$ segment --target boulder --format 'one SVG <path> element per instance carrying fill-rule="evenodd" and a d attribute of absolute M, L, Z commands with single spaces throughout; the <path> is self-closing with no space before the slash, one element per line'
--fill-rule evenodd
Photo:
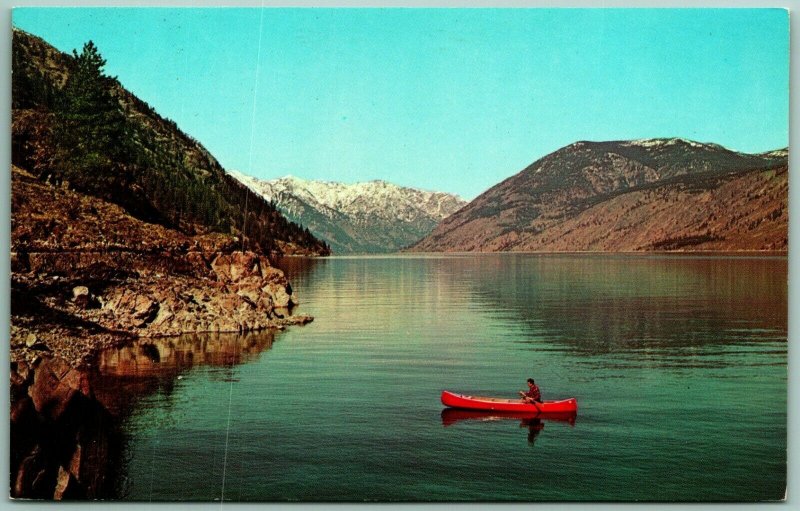
<path fill-rule="evenodd" d="M 261 289 L 262 291 L 271 297 L 275 307 L 289 307 L 293 302 L 290 294 L 286 292 L 286 288 L 282 285 L 271 282 Z"/>
<path fill-rule="evenodd" d="M 131 314 L 134 321 L 134 326 L 138 327 L 142 327 L 151 322 L 157 317 L 159 310 L 159 304 L 148 296 L 142 295 L 138 295 L 133 299 Z"/>
<path fill-rule="evenodd" d="M 217 279 L 222 282 L 231 282 L 231 258 L 229 254 L 221 254 L 214 259 L 211 264 L 211 268 Z"/>
<path fill-rule="evenodd" d="M 151 323 L 155 327 L 168 326 L 175 317 L 175 315 L 172 311 L 168 304 L 163 306 L 160 306 L 157 314 L 155 318 Z"/>
<path fill-rule="evenodd" d="M 34 375 L 33 382 L 28 389 L 28 393 L 37 412 L 50 418 L 56 420 L 61 416 L 78 394 L 91 395 L 90 385 L 86 374 L 76 369 L 71 368 L 66 362 L 59 358 L 50 358 L 44 360 L 37 368 Z"/>
<path fill-rule="evenodd" d="M 273 308 L 289 308 L 297 303 L 290 286 L 281 270 L 270 265 L 268 258 L 250 251 L 210 252 L 200 242 L 186 247 L 186 253 L 176 250 L 147 254 L 131 264 L 141 269 L 140 273 L 119 274 L 114 277 L 114 284 L 105 287 L 102 299 L 93 296 L 87 286 L 78 286 L 73 289 L 71 298 L 78 315 L 107 329 L 127 331 L 141 337 L 150 337 L 207 331 L 242 331 L 272 327 Z M 101 306 L 100 312 L 90 311 L 92 303 Z M 284 312 L 278 316 L 288 317 L 290 313 Z M 19 343 L 25 336 L 19 335 Z"/>
<path fill-rule="evenodd" d="M 32 332 L 27 334 L 25 338 L 25 345 L 30 348 L 37 344 L 38 340 L 38 338 L 36 334 Z"/>
<path fill-rule="evenodd" d="M 188 266 L 192 270 L 192 274 L 199 277 L 203 277 L 210 276 L 210 265 L 205 255 L 201 252 L 190 252 L 186 254 L 185 259 Z"/>
<path fill-rule="evenodd" d="M 62 500 L 72 498 L 80 498 L 81 495 L 76 478 L 61 466 L 59 466 L 55 490 L 53 496 L 53 500 Z"/>
<path fill-rule="evenodd" d="M 211 264 L 211 268 L 219 281 L 228 282 L 237 282 L 243 278 L 253 276 L 262 278 L 262 267 L 269 264 L 264 259 L 251 251 L 243 252 L 238 251 L 228 254 L 221 254 L 214 259 Z"/>
<path fill-rule="evenodd" d="M 91 302 L 91 296 L 88 287 L 84 286 L 77 286 L 72 289 L 73 295 L 72 302 L 78 307 L 82 309 L 88 308 Z"/>
<path fill-rule="evenodd" d="M 81 444 L 77 444 L 74 451 L 68 468 L 70 473 L 78 480 L 80 480 L 81 474 L 81 466 L 82 456 L 83 450 Z"/>
<path fill-rule="evenodd" d="M 269 282 L 273 282 L 282 284 L 286 282 L 285 275 L 282 270 L 272 266 L 264 266 L 262 269 L 262 277 L 265 281 Z"/>
<path fill-rule="evenodd" d="M 29 415 L 33 406 L 32 400 L 27 396 L 20 398 L 12 401 L 10 408 L 10 421 L 12 424 L 21 422 L 22 418 Z"/>
<path fill-rule="evenodd" d="M 12 251 L 11 254 L 10 265 L 11 263 L 11 271 L 15 273 L 24 273 L 30 271 L 30 264 L 28 254 L 24 252 L 20 252 Z"/>

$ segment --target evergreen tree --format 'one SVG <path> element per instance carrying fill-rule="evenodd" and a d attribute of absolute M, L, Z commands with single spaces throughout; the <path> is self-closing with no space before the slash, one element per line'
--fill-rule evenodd
<path fill-rule="evenodd" d="M 125 118 L 120 106 L 111 91 L 113 80 L 104 74 L 105 61 L 92 41 L 88 41 L 80 54 L 73 50 L 73 59 L 56 113 L 55 140 L 56 145 L 55 158 L 56 171 L 78 188 L 106 195 L 113 191 L 125 177 L 123 173 L 127 142 L 125 134 Z"/>

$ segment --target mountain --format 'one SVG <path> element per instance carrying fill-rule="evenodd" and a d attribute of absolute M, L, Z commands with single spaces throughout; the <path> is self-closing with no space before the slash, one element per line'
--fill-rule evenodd
<path fill-rule="evenodd" d="M 173 228 L 186 234 L 218 232 L 244 238 L 246 247 L 262 252 L 325 254 L 328 248 L 302 227 L 286 220 L 275 208 L 226 173 L 214 157 L 197 141 L 179 129 L 175 122 L 162 117 L 149 105 L 125 89 L 117 79 L 103 74 L 105 61 L 90 40 L 81 53 L 65 54 L 33 35 L 14 28 L 12 50 L 12 162 L 44 182 L 52 183 L 120 205 L 129 214 L 139 219 Z"/>
<path fill-rule="evenodd" d="M 290 176 L 272 180 L 261 180 L 233 171 L 232 175 L 271 202 L 292 221 L 307 225 L 313 234 L 329 243 L 334 253 L 378 253 L 395 251 L 417 241 L 429 233 L 440 221 L 461 208 L 466 202 L 457 196 L 441 192 L 434 192 L 402 187 L 381 180 L 352 184 L 306 180 Z"/>
<path fill-rule="evenodd" d="M 637 251 L 660 250 L 787 250 L 788 226 L 788 150 L 784 149 L 758 154 L 747 154 L 733 151 L 716 144 L 703 143 L 677 138 L 664 138 L 609 142 L 576 142 L 539 159 L 523 170 L 486 191 L 456 213 L 445 219 L 426 237 L 411 247 L 411 251 Z"/>

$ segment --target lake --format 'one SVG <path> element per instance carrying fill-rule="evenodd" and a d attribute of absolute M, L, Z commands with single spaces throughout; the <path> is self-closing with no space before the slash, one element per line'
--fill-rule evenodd
<path fill-rule="evenodd" d="M 123 420 L 124 442 L 117 497 L 131 500 L 332 501 L 742 501 L 782 499 L 786 488 L 787 406 L 787 258 L 783 256 L 603 255 L 488 254 L 484 255 L 422 255 L 282 260 L 301 303 L 298 311 L 315 315 L 314 323 L 276 333 L 162 339 L 103 353 L 99 376 Z M 444 412 L 439 399 L 442 390 L 513 397 L 533 376 L 546 399 L 578 398 L 576 420 L 530 420 Z"/>

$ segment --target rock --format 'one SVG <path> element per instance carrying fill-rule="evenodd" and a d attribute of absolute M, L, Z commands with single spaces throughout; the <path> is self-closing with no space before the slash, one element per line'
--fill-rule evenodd
<path fill-rule="evenodd" d="M 159 311 L 159 304 L 147 296 L 137 295 L 134 301 L 132 309 L 132 316 L 134 320 L 134 326 L 138 327 L 142 327 L 148 323 L 152 322 L 156 318 Z"/>
<path fill-rule="evenodd" d="M 36 445 L 27 457 L 24 458 L 18 467 L 13 485 L 13 489 L 12 496 L 25 496 L 31 498 L 39 497 L 42 498 L 47 495 L 43 492 L 46 488 L 47 470 L 41 456 L 41 447 Z"/>
<path fill-rule="evenodd" d="M 89 379 L 86 373 L 77 369 L 72 369 L 62 378 L 61 383 L 79 392 L 87 397 L 91 397 L 92 395 Z"/>
<path fill-rule="evenodd" d="M 59 358 L 52 358 L 44 361 L 38 366 L 34 376 L 33 382 L 28 389 L 28 394 L 32 400 L 37 412 L 54 420 L 59 418 L 71 403 L 76 394 L 80 393 L 89 394 L 88 381 L 85 375 L 73 369 L 64 361 Z"/>
<path fill-rule="evenodd" d="M 96 291 L 102 287 L 103 297 L 95 296 L 87 285 L 69 286 L 70 291 L 42 297 L 42 302 L 54 310 L 81 319 L 58 331 L 39 331 L 28 336 L 29 328 L 20 329 L 11 337 L 12 351 L 19 360 L 30 360 L 50 349 L 53 355 L 68 360 L 76 366 L 89 360 L 102 335 L 119 338 L 124 336 L 151 337 L 208 331 L 227 332 L 258 330 L 277 326 L 273 312 L 274 307 L 281 307 L 280 316 L 289 319 L 289 308 L 297 302 L 283 272 L 270 264 L 268 258 L 249 251 L 219 252 L 219 247 L 232 251 L 236 245 L 226 236 L 204 235 L 185 244 L 160 246 L 155 240 L 144 240 L 142 247 L 148 247 L 146 253 L 128 252 L 76 251 L 65 254 L 53 251 L 33 253 L 36 267 L 46 274 L 35 278 L 50 279 L 54 273 L 71 275 L 69 279 L 48 287 L 54 290 L 64 289 L 60 284 L 81 278 L 78 283 L 98 282 Z M 63 403 L 72 399 L 71 390 L 86 395 L 88 391 L 79 380 L 62 382 L 62 376 L 41 376 L 38 386 L 30 382 L 37 410 L 45 409 L 57 415 L 63 414 Z M 56 390 L 47 394 L 42 387 L 47 379 Z M 108 333 L 101 334 L 87 327 L 93 323 Z M 21 375 L 13 380 L 21 384 Z"/>
<path fill-rule="evenodd" d="M 293 317 L 294 319 L 294 324 L 303 325 L 311 322 L 314 320 L 313 316 L 307 315 L 298 315 Z"/>
<path fill-rule="evenodd" d="M 231 267 L 232 263 L 230 254 L 221 254 L 214 259 L 211 264 L 211 267 L 217 279 L 222 282 L 232 282 Z"/>
<path fill-rule="evenodd" d="M 77 481 L 73 475 L 61 466 L 59 466 L 55 490 L 53 496 L 53 500 L 60 500 L 79 497 L 80 493 L 77 487 L 78 485 Z"/>
<path fill-rule="evenodd" d="M 270 295 L 275 306 L 276 307 L 289 307 L 292 303 L 291 296 L 286 290 L 284 286 L 274 283 L 270 283 L 261 290 L 269 295 Z"/>
<path fill-rule="evenodd" d="M 186 254 L 185 259 L 193 275 L 202 276 L 210 276 L 210 265 L 203 253 L 194 251 Z"/>
<path fill-rule="evenodd" d="M 17 273 L 24 273 L 30 270 L 30 264 L 28 256 L 26 252 L 20 252 L 12 251 L 10 260 L 12 272 Z"/>
<path fill-rule="evenodd" d="M 284 273 L 279 269 L 272 266 L 262 267 L 262 278 L 268 282 L 285 283 L 286 281 Z"/>
<path fill-rule="evenodd" d="M 77 286 L 73 288 L 73 296 L 72 300 L 78 308 L 84 309 L 88 308 L 91 302 L 91 296 L 88 287 L 84 286 Z"/>
<path fill-rule="evenodd" d="M 25 380 L 12 366 L 10 373 L 10 377 L 12 389 L 15 387 L 24 386 Z"/>
<path fill-rule="evenodd" d="M 313 321 L 313 316 L 307 315 L 296 315 L 294 316 L 289 316 L 279 322 L 283 325 L 303 325 L 309 323 Z"/>
<path fill-rule="evenodd" d="M 263 279 L 262 267 L 269 265 L 265 259 L 250 251 L 244 252 L 237 251 L 230 254 L 222 254 L 216 257 L 211 263 L 211 267 L 218 280 L 225 282 L 236 282 L 245 277 L 255 276 Z"/>
<path fill-rule="evenodd" d="M 20 399 L 13 400 L 10 409 L 10 423 L 15 423 L 20 422 L 22 418 L 30 414 L 33 404 L 31 399 L 27 396 Z"/>
<path fill-rule="evenodd" d="M 80 480 L 82 454 L 83 450 L 81 444 L 77 444 L 69 465 L 69 473 L 73 475 L 77 480 Z"/>
<path fill-rule="evenodd" d="M 169 324 L 173 320 L 175 316 L 171 309 L 168 305 L 160 306 L 158 313 L 152 323 L 153 327 L 158 327 Z"/>
<path fill-rule="evenodd" d="M 32 332 L 26 336 L 25 341 L 25 345 L 30 348 L 34 346 L 38 342 L 38 338 L 36 334 Z"/>

